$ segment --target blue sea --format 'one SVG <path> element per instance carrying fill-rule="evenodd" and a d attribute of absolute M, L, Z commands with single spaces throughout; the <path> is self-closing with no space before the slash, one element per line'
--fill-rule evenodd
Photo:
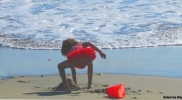
<path fill-rule="evenodd" d="M 87 41 L 91 42 L 103 50 L 108 56 L 106 60 L 101 59 L 98 54 L 94 64 L 94 73 L 128 74 L 137 75 L 163 76 L 166 77 L 182 77 L 181 70 L 182 63 L 180 62 L 182 51 L 182 5 L 182 0 L 104 0 L 0 0 L 0 77 L 6 77 L 16 75 L 45 75 L 58 74 L 57 65 L 60 62 L 66 59 L 66 58 L 62 56 L 60 52 L 62 40 L 69 38 L 74 38 L 80 41 Z M 86 73 L 86 69 L 82 70 L 78 70 L 78 74 Z M 71 73 L 69 69 L 66 69 L 67 73 Z"/>

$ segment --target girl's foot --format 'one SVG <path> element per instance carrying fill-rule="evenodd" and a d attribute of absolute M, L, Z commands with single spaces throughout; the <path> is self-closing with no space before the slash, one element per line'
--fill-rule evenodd
<path fill-rule="evenodd" d="M 88 84 L 87 89 L 89 89 L 93 87 L 92 83 L 91 85 L 89 85 Z"/>
<path fill-rule="evenodd" d="M 72 91 L 69 89 L 70 88 L 66 86 L 61 88 L 60 87 L 59 91 L 63 91 L 67 92 L 68 91 Z"/>

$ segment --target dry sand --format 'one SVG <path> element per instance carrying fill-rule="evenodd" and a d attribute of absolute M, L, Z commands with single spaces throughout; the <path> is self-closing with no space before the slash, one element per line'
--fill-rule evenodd
<path fill-rule="evenodd" d="M 168 99 L 166 100 L 182 99 L 182 79 L 180 78 L 168 78 L 162 77 L 140 76 L 120 75 L 116 75 L 104 74 L 102 75 L 93 75 L 93 83 L 94 87 L 90 89 L 82 88 L 84 89 L 74 90 L 70 93 L 66 93 L 61 91 L 54 91 L 53 88 L 54 87 L 58 86 L 61 82 L 59 75 L 51 76 L 26 76 L 28 77 L 19 76 L 11 77 L 10 79 L 6 80 L 0 79 L 0 99 L 43 99 L 76 100 L 108 100 L 113 99 L 117 100 L 117 99 L 108 97 L 106 93 L 102 92 L 100 94 L 97 90 L 101 90 L 107 88 L 106 86 L 109 85 L 109 86 L 120 83 L 124 83 L 127 93 L 125 98 L 119 98 L 118 100 L 163 100 Z M 79 86 L 86 87 L 87 85 L 87 75 L 77 75 L 77 78 Z M 71 79 L 71 75 L 67 75 L 69 76 L 67 77 Z"/>

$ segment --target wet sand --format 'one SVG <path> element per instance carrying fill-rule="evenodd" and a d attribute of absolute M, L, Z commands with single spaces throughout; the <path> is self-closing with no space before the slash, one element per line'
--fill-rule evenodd
<path fill-rule="evenodd" d="M 140 76 L 120 75 L 108 74 L 97 74 L 93 75 L 93 83 L 94 87 L 90 89 L 86 89 L 87 83 L 87 75 L 77 75 L 77 77 L 78 83 L 81 88 L 76 89 L 72 89 L 72 93 L 60 91 L 55 91 L 55 89 L 61 82 L 59 75 L 49 76 L 17 76 L 11 77 L 8 80 L 0 79 L 0 99 L 61 99 L 72 100 L 70 99 L 77 100 L 103 100 L 116 99 L 114 98 L 108 97 L 107 92 L 102 91 L 105 89 L 107 90 L 107 87 L 116 84 L 122 83 L 125 85 L 126 93 L 126 97 L 121 99 L 124 100 L 131 100 L 135 99 L 142 100 L 163 100 L 167 98 L 169 100 L 169 98 L 174 99 L 174 97 L 178 98 L 182 97 L 181 91 L 182 83 L 182 79 L 180 78 L 170 78 L 162 77 Z M 67 78 L 72 79 L 71 75 L 68 75 Z M 122 98 L 118 98 L 115 100 L 119 100 Z"/>

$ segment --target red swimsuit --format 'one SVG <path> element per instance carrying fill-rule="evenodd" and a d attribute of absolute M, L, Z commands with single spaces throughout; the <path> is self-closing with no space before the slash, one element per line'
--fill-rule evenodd
<path fill-rule="evenodd" d="M 81 60 L 82 64 L 81 63 L 78 67 L 77 65 L 77 68 L 82 69 L 86 67 L 86 61 L 84 60 L 89 59 L 95 60 L 96 56 L 95 50 L 89 47 L 83 47 L 82 44 L 76 44 L 78 45 L 73 46 L 70 51 L 67 55 L 67 57 L 68 61 L 72 62 L 79 59 Z"/>

